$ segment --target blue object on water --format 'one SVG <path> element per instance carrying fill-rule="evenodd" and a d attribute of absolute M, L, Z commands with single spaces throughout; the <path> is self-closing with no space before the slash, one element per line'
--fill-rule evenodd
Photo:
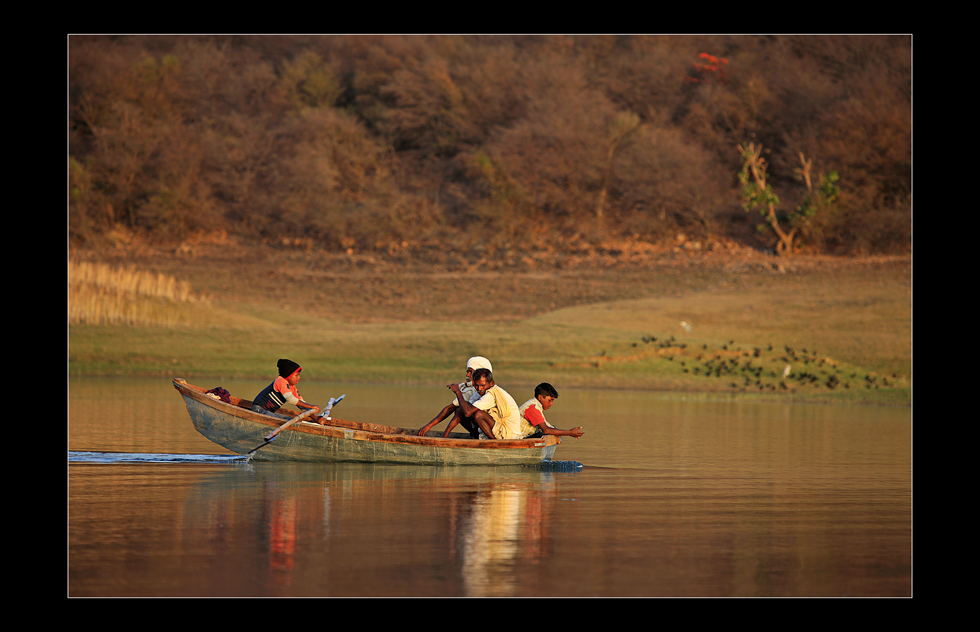
<path fill-rule="evenodd" d="M 583 464 L 575 461 L 546 461 L 541 464 L 542 469 L 550 471 L 577 471 L 583 469 Z"/>

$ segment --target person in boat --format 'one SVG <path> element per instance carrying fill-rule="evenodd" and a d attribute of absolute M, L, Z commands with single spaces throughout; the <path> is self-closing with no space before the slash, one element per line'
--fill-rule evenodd
<path fill-rule="evenodd" d="M 284 416 L 276 414 L 278 410 L 288 403 L 304 411 L 314 409 L 318 411 L 318 407 L 307 403 L 299 394 L 296 387 L 301 378 L 302 367 L 289 359 L 279 359 L 277 365 L 279 376 L 274 381 L 260 392 L 253 400 L 252 411 L 274 416 Z"/>
<path fill-rule="evenodd" d="M 540 383 L 535 389 L 533 397 L 519 407 L 522 438 L 546 435 L 571 436 L 579 439 L 584 433 L 580 426 L 569 430 L 558 429 L 546 420 L 544 413 L 551 408 L 558 397 L 557 391 L 550 383 Z"/>
<path fill-rule="evenodd" d="M 476 356 L 468 359 L 466 366 L 466 379 L 458 384 L 461 393 L 464 400 L 469 401 L 477 394 L 472 382 L 472 376 L 474 371 L 481 368 L 492 370 L 492 365 L 486 357 Z M 459 408 L 459 395 L 451 403 L 447 405 L 428 423 L 417 432 L 418 436 L 424 436 L 435 426 L 450 417 L 456 415 Z M 453 425 L 460 424 L 469 431 L 474 438 L 478 438 L 479 429 L 471 420 L 459 419 Z"/>
<path fill-rule="evenodd" d="M 458 420 L 471 419 L 479 428 L 483 436 L 492 439 L 520 439 L 520 417 L 519 408 L 511 395 L 495 384 L 491 370 L 482 368 L 473 372 L 472 381 L 479 397 L 474 397 L 472 403 L 464 399 L 458 384 L 447 385 L 457 396 L 460 406 L 450 425 L 445 432 L 444 437 L 448 435 Z"/>

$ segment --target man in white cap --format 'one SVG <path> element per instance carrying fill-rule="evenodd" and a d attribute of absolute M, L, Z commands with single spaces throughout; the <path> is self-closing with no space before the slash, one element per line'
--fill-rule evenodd
<path fill-rule="evenodd" d="M 475 370 L 484 368 L 492 371 L 491 363 L 486 357 L 476 356 L 469 359 L 466 366 L 466 380 L 458 385 L 464 401 L 468 401 L 478 394 L 472 382 L 472 375 Z M 460 404 L 459 396 L 442 409 L 438 415 L 431 421 L 418 431 L 418 436 L 425 436 L 435 425 L 456 414 Z M 479 428 L 468 421 L 456 422 L 463 424 L 474 438 L 478 437 Z"/>
<path fill-rule="evenodd" d="M 512 396 L 495 384 L 491 370 L 481 368 L 473 372 L 472 381 L 478 396 L 460 404 L 459 408 L 446 431 L 447 435 L 457 422 L 463 424 L 467 421 L 478 426 L 485 437 L 479 438 L 502 439 L 522 439 L 520 410 Z M 461 397 L 461 390 L 456 383 L 447 386 Z"/>

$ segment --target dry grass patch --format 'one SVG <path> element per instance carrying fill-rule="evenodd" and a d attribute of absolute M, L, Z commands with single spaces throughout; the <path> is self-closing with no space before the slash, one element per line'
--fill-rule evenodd
<path fill-rule="evenodd" d="M 246 326 L 262 325 L 262 320 L 229 314 L 223 310 L 215 310 L 208 296 L 195 293 L 189 283 L 168 274 L 141 270 L 131 266 L 113 266 L 108 264 L 70 261 L 68 268 L 68 290 L 69 324 L 168 327 L 213 327 L 231 322 Z"/>

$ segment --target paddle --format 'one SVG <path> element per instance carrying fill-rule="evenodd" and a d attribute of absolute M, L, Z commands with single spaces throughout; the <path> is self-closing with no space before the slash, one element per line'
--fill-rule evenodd
<path fill-rule="evenodd" d="M 294 417 L 283 424 L 266 436 L 264 442 L 251 450 L 246 454 L 250 455 L 261 448 L 275 440 L 280 432 L 293 424 L 302 420 L 316 411 L 317 410 L 311 408 L 303 413 Z"/>
<path fill-rule="evenodd" d="M 330 399 L 326 408 L 320 415 L 320 418 L 324 418 L 329 419 L 333 407 L 347 396 L 343 393 L 340 397 L 335 399 L 333 398 Z"/>

